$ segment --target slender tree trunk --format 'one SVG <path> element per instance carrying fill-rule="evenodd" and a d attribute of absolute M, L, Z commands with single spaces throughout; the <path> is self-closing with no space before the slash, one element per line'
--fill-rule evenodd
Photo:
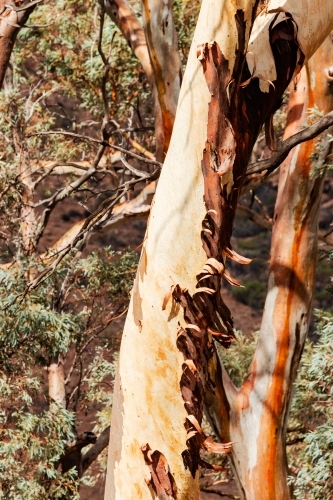
<path fill-rule="evenodd" d="M 232 386 L 224 371 L 224 390 L 220 387 L 222 414 L 219 418 L 214 407 L 210 407 L 210 415 L 215 413 L 219 437 L 235 441 L 232 453 L 232 462 L 242 490 L 242 498 L 249 500 L 286 500 L 291 496 L 287 483 L 288 467 L 286 455 L 286 429 L 292 390 L 309 326 L 313 294 L 316 262 L 319 206 L 324 176 L 311 176 L 311 156 L 315 150 L 316 141 L 310 141 L 295 148 L 281 166 L 279 185 L 274 217 L 268 290 L 257 349 L 248 376 L 239 390 Z M 332 40 L 328 38 L 302 71 L 296 87 L 291 89 L 285 139 L 300 130 L 307 123 L 308 109 L 316 105 L 325 113 L 333 109 L 333 95 L 327 77 L 333 54 Z"/>
<path fill-rule="evenodd" d="M 154 87 L 155 98 L 155 118 L 156 156 L 159 161 L 164 161 L 169 145 L 173 128 L 182 77 L 182 67 L 178 47 L 178 41 L 173 19 L 172 6 L 172 1 L 156 0 L 142 0 L 144 26 L 149 54 L 154 75 L 155 89 Z"/>
<path fill-rule="evenodd" d="M 66 408 L 66 398 L 65 381 L 64 368 L 63 363 L 61 357 L 58 359 L 54 359 L 50 364 L 47 369 L 48 373 L 48 392 L 50 400 L 55 402 L 64 408 Z"/>
<path fill-rule="evenodd" d="M 0 88 L 2 87 L 12 51 L 16 38 L 21 26 L 26 23 L 30 15 L 36 6 L 36 4 L 28 8 L 24 9 L 28 2 L 14 2 L 11 4 L 4 0 L 0 0 L 0 7 L 1 14 L 0 25 Z M 18 11 L 15 9 L 21 9 Z"/>
<path fill-rule="evenodd" d="M 143 15 L 145 24 L 144 29 L 129 4 L 124 0 L 107 0 L 104 4 L 106 12 L 122 32 L 129 45 L 141 63 L 146 74 L 152 90 L 154 106 L 156 147 L 156 157 L 159 161 L 163 161 L 170 141 L 178 99 L 181 81 L 182 69 L 178 46 L 177 36 L 174 26 L 171 1 L 166 2 L 147 0 L 143 0 Z"/>
<path fill-rule="evenodd" d="M 120 30 L 124 36 L 127 42 L 140 62 L 147 76 L 148 80 L 152 84 L 153 72 L 150 60 L 145 34 L 142 26 L 129 4 L 124 0 L 107 0 L 100 5 L 105 6 L 105 11 Z"/>
<path fill-rule="evenodd" d="M 257 5 L 256 1 L 204 0 L 202 6 L 182 86 L 172 140 L 153 203 L 149 224 L 123 336 L 115 387 L 105 500 L 121 500 L 176 497 L 175 484 L 178 489 L 177 500 L 193 500 L 199 497 L 197 468 L 200 461 L 200 446 L 207 449 L 209 442 L 200 429 L 203 401 L 208 389 L 212 390 L 211 379 L 214 375 L 213 336 L 227 347 L 233 334 L 231 315 L 220 294 L 221 279 L 235 283 L 225 268 L 227 256 L 242 262 L 247 261 L 231 251 L 230 240 L 237 201 L 253 145 L 263 123 L 267 123 L 268 136 L 272 113 L 278 108 L 282 94 L 305 57 L 312 55 L 310 43 L 300 47 L 300 38 L 304 41 L 310 32 L 315 33 L 314 48 L 326 37 L 333 24 L 333 16 L 329 1 L 323 2 L 304 34 L 300 23 L 297 38 L 295 20 L 283 13 L 264 15 L 256 22 L 251 49 L 254 59 L 264 58 L 267 63 L 262 72 L 273 69 L 276 74 L 274 85 L 261 89 L 258 82 L 265 81 L 265 74 L 251 79 L 250 63 L 245 60 L 252 22 Z M 296 3 L 291 1 L 285 4 L 302 21 L 301 11 L 309 4 L 304 0 Z M 267 45 L 254 44 L 261 31 L 256 23 L 261 23 L 266 31 Z M 247 448 L 245 441 L 237 446 Z"/>

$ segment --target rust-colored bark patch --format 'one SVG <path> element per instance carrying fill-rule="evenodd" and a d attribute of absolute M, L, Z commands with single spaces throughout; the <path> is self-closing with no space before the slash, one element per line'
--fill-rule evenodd
<path fill-rule="evenodd" d="M 141 450 L 144 456 L 144 460 L 150 471 L 150 479 L 146 480 L 147 484 L 152 486 L 159 500 L 167 500 L 171 497 L 177 500 L 177 487 L 174 479 L 171 473 L 165 456 L 159 450 L 152 451 L 148 443 L 141 447 Z"/>

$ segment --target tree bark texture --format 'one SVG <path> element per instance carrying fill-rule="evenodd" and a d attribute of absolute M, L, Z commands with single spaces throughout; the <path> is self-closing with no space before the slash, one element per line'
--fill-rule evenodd
<path fill-rule="evenodd" d="M 322 2 L 310 27 L 316 38 L 306 53 L 300 44 L 302 25 L 296 26 L 293 15 L 286 18 L 284 12 L 264 13 L 256 20 L 251 40 L 254 60 L 260 56 L 270 62 L 276 72 L 276 79 L 266 88 L 260 89 L 261 80 L 267 84 L 265 74 L 254 78 L 245 59 L 257 1 L 204 0 L 197 25 L 181 90 L 173 134 L 154 200 L 123 336 L 115 387 L 105 499 L 125 500 L 175 497 L 179 500 L 197 500 L 199 496 L 197 467 L 200 462 L 200 448 L 208 449 L 211 444 L 200 428 L 204 397 L 212 391 L 218 399 L 219 387 L 213 388 L 216 370 L 213 337 L 227 347 L 233 336 L 232 317 L 221 296 L 222 279 L 237 285 L 226 269 L 227 257 L 243 263 L 248 262 L 231 250 L 230 241 L 238 198 L 253 145 L 264 122 L 269 138 L 272 114 L 279 106 L 283 92 L 305 59 L 312 55 L 311 50 L 321 43 L 333 25 L 333 15 L 328 2 Z M 286 10 L 299 14 L 309 5 L 309 1 L 284 2 Z M 266 26 L 268 45 L 255 45 L 258 22 Z M 245 440 L 237 445 L 246 458 L 248 445 Z M 322 32 L 312 30 L 319 24 L 323 25 Z M 219 425 L 229 427 L 227 418 Z M 229 451 L 221 445 L 219 452 Z"/>
<path fill-rule="evenodd" d="M 242 499 L 251 500 L 286 500 L 291 497 L 287 483 L 288 467 L 286 455 L 286 429 L 292 390 L 309 326 L 313 294 L 316 262 L 319 206 L 323 183 L 323 176 L 311 176 L 311 155 L 315 152 L 316 141 L 312 140 L 296 147 L 281 166 L 278 192 L 275 210 L 271 249 L 270 270 L 267 295 L 258 344 L 247 378 L 239 389 L 235 388 L 222 368 L 224 384 L 219 388 L 220 400 L 219 416 L 215 406 L 217 401 L 208 401 L 210 415 L 215 415 L 213 421 L 221 439 L 229 439 L 235 442 L 232 453 L 233 467 L 241 487 Z M 316 104 L 321 111 L 328 112 L 333 109 L 333 94 L 327 74 L 333 58 L 333 46 L 331 38 L 327 39 L 302 71 L 296 87 L 291 89 L 285 139 L 298 132 L 307 122 L 308 110 Z"/>

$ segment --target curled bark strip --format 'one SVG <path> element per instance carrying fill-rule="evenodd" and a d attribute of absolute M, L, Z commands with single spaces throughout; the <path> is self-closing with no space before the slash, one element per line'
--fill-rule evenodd
<path fill-rule="evenodd" d="M 144 456 L 144 460 L 150 471 L 150 478 L 146 480 L 147 484 L 152 486 L 159 500 L 167 500 L 171 497 L 177 500 L 177 486 L 169 468 L 168 463 L 164 455 L 159 450 L 152 451 L 148 443 L 141 447 L 141 450 Z"/>
<path fill-rule="evenodd" d="M 203 401 L 207 390 L 214 391 L 214 384 L 209 375 L 208 364 L 214 353 L 213 336 L 226 347 L 230 344 L 232 331 L 232 324 L 223 322 L 221 316 L 230 317 L 230 311 L 223 302 L 219 290 L 216 294 L 216 287 L 220 285 L 221 275 L 217 274 L 210 277 L 214 288 L 197 287 L 197 292 L 191 296 L 187 289 L 181 289 L 179 285 L 175 286 L 172 293 L 174 300 L 180 304 L 184 311 L 184 318 L 187 324 L 186 328 L 179 327 L 177 341 L 177 346 L 184 356 L 183 371 L 180 382 L 180 386 L 185 408 L 188 414 L 188 418 L 184 424 L 187 431 L 187 448 L 182 454 L 185 467 L 189 469 L 194 478 L 199 465 L 216 469 L 216 467 L 206 463 L 200 458 L 200 449 L 209 449 L 213 452 L 226 453 L 231 452 L 231 446 L 221 445 L 217 448 L 212 445 L 213 441 L 204 434 L 201 428 L 201 424 L 203 416 Z"/>

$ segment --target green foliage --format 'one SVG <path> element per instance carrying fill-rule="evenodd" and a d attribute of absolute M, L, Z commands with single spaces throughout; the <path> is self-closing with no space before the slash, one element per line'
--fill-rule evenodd
<path fill-rule="evenodd" d="M 249 369 L 256 345 L 257 338 L 257 334 L 246 335 L 239 331 L 237 331 L 235 340 L 227 351 L 218 345 L 218 353 L 232 381 L 237 387 L 240 387 Z"/>
<path fill-rule="evenodd" d="M 75 468 L 64 475 L 58 467 L 67 442 L 73 438 L 77 424 L 77 412 L 92 411 L 92 407 L 97 408 L 95 432 L 99 432 L 109 424 L 112 401 L 112 381 L 114 377 L 117 345 L 110 339 L 98 339 L 113 319 L 116 311 L 122 312 L 127 304 L 132 277 L 137 264 L 137 257 L 132 253 L 117 254 L 108 249 L 101 249 L 87 258 L 74 261 L 66 258 L 52 276 L 42 282 L 36 291 L 26 293 L 30 274 L 43 266 L 31 257 L 20 261 L 8 268 L 0 270 L 0 361 L 1 365 L 0 384 L 0 405 L 3 410 L 0 416 L 0 483 L 2 487 L 2 498 L 14 499 L 25 498 L 35 499 L 78 498 L 78 486 L 88 478 L 79 479 Z M 68 395 L 67 409 L 49 403 L 44 368 L 61 354 L 64 360 L 74 351 L 76 355 L 71 363 L 74 388 Z M 65 278 L 69 281 L 71 293 L 60 308 L 54 307 L 59 301 L 61 289 Z"/>
<path fill-rule="evenodd" d="M 40 388 L 35 378 L 27 381 L 27 375 L 22 379 L 21 392 L 17 394 L 18 398 L 16 402 L 17 408 L 11 407 L 10 411 L 1 412 L 0 443 L 0 499 L 18 500 L 24 497 L 30 500 L 38 500 L 65 498 L 77 499 L 79 482 L 75 468 L 64 475 L 59 471 L 57 465 L 64 451 L 66 443 L 73 435 L 74 414 L 54 404 L 47 410 L 37 413 L 33 409 L 32 404 L 36 390 Z M 1 403 L 8 402 L 9 395 L 3 379 L 1 379 L 0 397 Z M 12 393 L 14 384 L 17 389 L 17 381 L 7 381 L 9 392 Z M 18 405 L 24 399 L 24 408 Z"/>
<path fill-rule="evenodd" d="M 332 401 L 333 391 L 332 387 L 333 361 L 333 315 L 317 312 L 319 322 L 317 328 L 319 339 L 314 345 L 307 345 L 295 389 L 295 395 L 291 412 L 291 426 L 303 430 L 304 444 L 292 457 L 298 469 L 295 481 L 295 498 L 311 500 L 320 500 L 331 497 L 333 486 L 332 482 L 333 470 L 333 416 Z"/>
<path fill-rule="evenodd" d="M 244 288 L 237 288 L 233 287 L 231 290 L 234 297 L 241 302 L 255 309 L 263 308 L 266 295 L 266 285 L 258 280 L 243 281 Z"/>

